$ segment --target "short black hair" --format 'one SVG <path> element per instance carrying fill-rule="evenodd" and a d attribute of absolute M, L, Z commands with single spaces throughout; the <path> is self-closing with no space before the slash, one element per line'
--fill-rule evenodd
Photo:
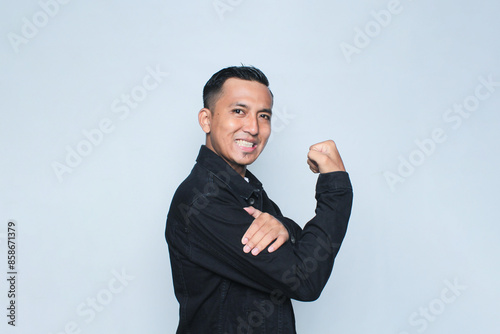
<path fill-rule="evenodd" d="M 269 88 L 269 81 L 263 72 L 259 69 L 255 67 L 242 65 L 243 66 L 235 66 L 224 68 L 213 75 L 206 83 L 203 90 L 203 100 L 204 108 L 209 108 L 215 103 L 215 99 L 220 95 L 223 85 L 228 78 L 237 78 L 250 81 L 256 81 L 264 85 Z M 270 89 L 269 90 L 272 97 L 273 95 Z"/>

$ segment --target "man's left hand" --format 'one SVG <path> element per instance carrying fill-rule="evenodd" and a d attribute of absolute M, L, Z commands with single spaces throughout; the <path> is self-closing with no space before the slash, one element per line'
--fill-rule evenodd
<path fill-rule="evenodd" d="M 245 253 L 251 252 L 254 256 L 259 254 L 261 250 L 269 246 L 268 251 L 271 253 L 280 247 L 290 238 L 287 230 L 280 221 L 268 213 L 264 213 L 252 207 L 247 207 L 243 209 L 255 218 L 251 225 L 245 233 L 242 239 L 242 243 L 245 245 L 243 249 Z M 272 241 L 274 241 L 270 247 Z"/>

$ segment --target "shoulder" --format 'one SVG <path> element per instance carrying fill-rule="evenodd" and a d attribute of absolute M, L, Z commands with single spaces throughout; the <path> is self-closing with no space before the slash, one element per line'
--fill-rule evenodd
<path fill-rule="evenodd" d="M 196 195 L 202 192 L 206 184 L 210 178 L 209 172 L 205 169 L 197 164 L 193 167 L 190 173 L 177 188 L 172 199 L 172 203 L 177 202 L 184 203 L 188 205 L 192 203 L 195 199 Z"/>
<path fill-rule="evenodd" d="M 189 175 L 178 187 L 172 199 L 171 210 L 175 207 L 183 206 L 185 207 L 196 206 L 196 203 L 200 203 L 202 201 L 206 201 L 209 197 L 212 201 L 214 198 L 221 199 L 226 198 L 229 193 L 229 187 L 215 174 L 199 164 L 196 164 Z"/>

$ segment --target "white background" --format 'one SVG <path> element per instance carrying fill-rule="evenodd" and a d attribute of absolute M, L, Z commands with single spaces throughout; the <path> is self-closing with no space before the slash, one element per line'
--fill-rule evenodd
<path fill-rule="evenodd" d="M 335 139 L 354 185 L 355 200 L 349 229 L 330 280 L 318 302 L 294 303 L 298 333 L 498 333 L 500 311 L 498 224 L 500 85 L 499 5 L 498 1 L 402 0 L 398 4 L 387 1 L 266 1 L 262 0 L 122 1 L 71 1 L 54 7 L 54 0 L 10 2 L 2 0 L 0 15 L 0 114 L 1 161 L 0 240 L 2 278 L 7 274 L 7 221 L 17 222 L 17 327 L 7 325 L 7 279 L 0 280 L 1 333 L 175 333 L 179 309 L 173 293 L 168 251 L 164 238 L 165 219 L 174 190 L 190 171 L 204 137 L 197 123 L 203 85 L 213 73 L 229 65 L 250 64 L 260 68 L 268 75 L 275 98 L 274 132 L 266 150 L 250 170 L 260 178 L 269 194 L 287 215 L 302 225 L 314 215 L 314 176 L 305 163 L 308 146 L 322 140 Z M 90 146 L 84 133 L 97 128 L 104 119 L 109 129 Z M 150 92 L 140 88 L 150 69 L 163 72 Z M 135 93 L 142 100 L 125 115 L 122 95 Z M 482 100 L 473 97 L 482 77 L 497 84 L 479 89 Z M 85 155 L 68 166 L 68 152 L 79 148 Z M 464 103 L 470 103 L 465 117 L 448 110 Z M 429 144 L 434 129 L 441 129 L 440 142 Z M 125 275 L 122 284 L 114 278 L 119 272 Z M 417 141 L 428 143 L 424 153 Z M 54 165 L 68 167 L 56 172 Z M 90 301 L 98 301 L 94 312 Z M 457 285 L 455 292 L 446 286 Z"/>

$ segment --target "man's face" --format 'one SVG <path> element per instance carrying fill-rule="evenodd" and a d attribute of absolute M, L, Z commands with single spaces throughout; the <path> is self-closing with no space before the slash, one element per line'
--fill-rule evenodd
<path fill-rule="evenodd" d="M 254 162 L 263 150 L 271 133 L 271 112 L 273 100 L 268 87 L 256 81 L 252 81 L 230 78 L 223 83 L 221 94 L 209 110 L 204 108 L 200 112 L 199 118 L 201 126 L 207 134 L 206 145 L 225 160 L 234 169 L 243 177 L 246 170 L 246 166 Z"/>

